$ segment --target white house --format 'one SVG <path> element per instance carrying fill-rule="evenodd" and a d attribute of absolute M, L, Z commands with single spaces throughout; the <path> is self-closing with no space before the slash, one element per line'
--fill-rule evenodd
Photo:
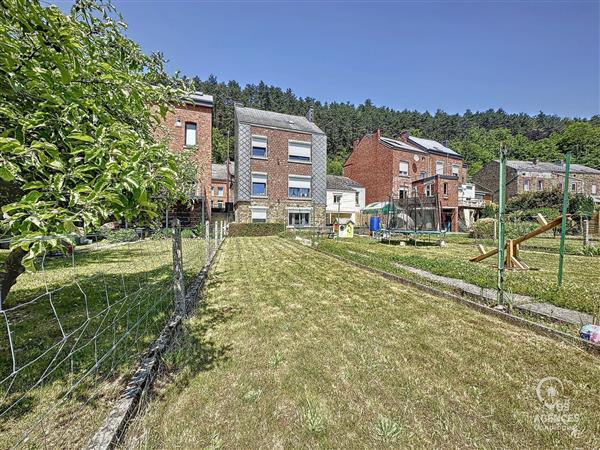
<path fill-rule="evenodd" d="M 365 188 L 359 183 L 349 178 L 343 176 L 327 175 L 327 187 L 326 192 L 327 196 L 326 211 L 326 223 L 329 225 L 333 224 L 336 218 L 350 219 L 357 224 L 361 224 L 360 210 L 365 207 Z"/>

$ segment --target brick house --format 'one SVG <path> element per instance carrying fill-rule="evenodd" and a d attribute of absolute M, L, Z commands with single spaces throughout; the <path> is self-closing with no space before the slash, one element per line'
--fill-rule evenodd
<path fill-rule="evenodd" d="M 185 215 L 185 218 L 195 222 L 210 218 L 210 201 L 211 169 L 213 96 L 197 92 L 188 97 L 184 98 L 180 104 L 176 105 L 168 112 L 162 125 L 158 127 L 156 133 L 159 138 L 165 138 L 169 149 L 174 152 L 180 152 L 189 151 L 198 165 L 198 174 L 195 192 L 190 193 L 193 201 L 190 214 Z"/>
<path fill-rule="evenodd" d="M 441 225 L 454 231 L 458 230 L 458 194 L 459 186 L 466 182 L 466 168 L 462 156 L 447 147 L 433 140 L 413 137 L 405 131 L 400 134 L 396 140 L 381 136 L 380 129 L 354 142 L 352 151 L 344 163 L 344 175 L 362 184 L 366 190 L 366 203 L 383 202 L 393 199 L 401 199 L 418 195 L 429 197 L 438 195 Z"/>
<path fill-rule="evenodd" d="M 235 193 L 234 198 L 235 220 L 239 222 L 277 222 L 296 227 L 325 225 L 326 191 L 326 135 L 308 118 L 237 106 L 235 106 Z M 308 117 L 312 117 L 312 110 L 309 110 Z"/>
<path fill-rule="evenodd" d="M 563 161 L 551 162 L 507 160 L 506 186 L 507 198 L 526 192 L 549 190 L 556 188 L 562 189 L 564 184 L 565 168 Z M 593 197 L 596 204 L 600 203 L 600 170 L 577 164 L 570 164 L 569 190 L 574 193 L 582 193 Z M 498 160 L 494 160 L 485 165 L 473 178 L 474 182 L 492 192 L 493 201 L 498 202 L 499 168 L 500 164 Z"/>
<path fill-rule="evenodd" d="M 227 204 L 233 204 L 233 188 L 234 163 L 228 160 L 225 164 L 212 164 L 210 195 L 210 204 L 213 211 L 219 211 L 224 212 L 227 208 Z"/>

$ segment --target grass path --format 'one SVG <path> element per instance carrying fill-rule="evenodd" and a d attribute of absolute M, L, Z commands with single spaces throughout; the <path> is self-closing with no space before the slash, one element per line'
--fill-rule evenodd
<path fill-rule="evenodd" d="M 397 284 L 277 238 L 231 238 L 226 241 L 206 288 L 204 304 L 186 324 L 187 338 L 167 362 L 167 381 L 144 415 L 131 429 L 125 447 L 153 448 L 280 448 L 507 447 L 514 448 L 582 446 L 590 448 L 600 446 L 600 427 L 596 412 L 600 374 L 598 360 L 576 349 L 491 318 L 457 304 Z M 567 400 L 577 434 L 564 427 L 558 430 L 536 429 L 535 417 L 553 412 L 538 400 L 535 389 L 541 379 L 552 376 L 561 379 L 564 387 L 561 400 Z"/>

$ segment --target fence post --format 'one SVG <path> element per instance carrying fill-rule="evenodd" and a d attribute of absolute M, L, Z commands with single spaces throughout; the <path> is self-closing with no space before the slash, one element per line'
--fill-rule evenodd
<path fill-rule="evenodd" d="M 177 218 L 174 220 L 173 235 L 173 274 L 175 301 L 175 311 L 181 315 L 185 314 L 186 309 L 185 300 L 185 293 L 183 269 L 182 247 L 180 222 Z"/>
<path fill-rule="evenodd" d="M 205 265 L 207 265 L 209 261 L 210 257 L 210 225 L 209 221 L 206 221 L 205 224 Z"/>
<path fill-rule="evenodd" d="M 216 251 L 218 244 L 218 225 L 216 221 L 214 224 L 214 248 L 212 254 L 213 256 L 216 252 Z"/>
<path fill-rule="evenodd" d="M 584 218 L 583 229 L 583 241 L 584 246 L 589 246 L 590 242 L 589 241 L 589 220 L 587 217 L 585 220 Z"/>

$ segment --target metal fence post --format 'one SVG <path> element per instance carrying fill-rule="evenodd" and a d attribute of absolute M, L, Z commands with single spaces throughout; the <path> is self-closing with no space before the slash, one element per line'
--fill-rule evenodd
<path fill-rule="evenodd" d="M 567 217 L 569 202 L 569 181 L 570 169 L 571 153 L 570 151 L 566 153 L 563 197 L 561 228 L 561 233 L 559 253 L 558 279 L 557 284 L 559 288 L 562 286 L 563 278 L 563 271 L 564 257 Z"/>
<path fill-rule="evenodd" d="M 182 247 L 181 234 L 181 228 L 179 219 L 174 219 L 173 236 L 173 271 L 175 311 L 181 315 L 185 314 L 186 309 L 185 300 L 185 293 L 183 269 Z"/>
<path fill-rule="evenodd" d="M 210 258 L 210 225 L 209 221 L 206 221 L 205 224 L 205 265 L 207 265 Z"/>
<path fill-rule="evenodd" d="M 218 225 L 216 221 L 214 224 L 214 248 L 212 252 L 212 256 L 213 255 L 217 252 L 216 251 L 218 244 Z"/>

